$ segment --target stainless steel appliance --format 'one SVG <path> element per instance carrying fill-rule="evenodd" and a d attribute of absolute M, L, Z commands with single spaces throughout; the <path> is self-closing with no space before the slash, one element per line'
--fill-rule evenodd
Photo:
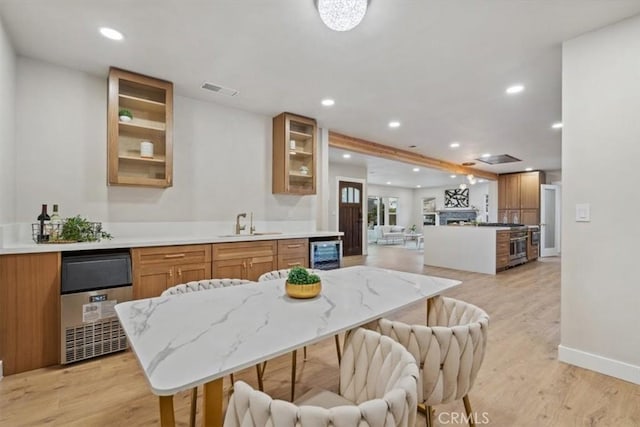
<path fill-rule="evenodd" d="M 64 253 L 62 260 L 61 283 L 61 363 L 66 364 L 126 349 L 128 346 L 125 334 L 116 316 L 114 307 L 117 303 L 132 300 L 132 287 L 131 262 L 129 252 L 117 251 L 118 252 Z"/>
<path fill-rule="evenodd" d="M 423 213 L 423 225 L 426 226 L 434 226 L 438 225 L 438 213 L 436 212 L 430 212 L 426 213 Z"/>
<path fill-rule="evenodd" d="M 333 240 L 331 241 L 314 241 L 310 242 L 310 268 L 324 270 L 336 269 L 342 267 L 342 241 L 338 240 Z"/>
<path fill-rule="evenodd" d="M 510 230 L 510 249 L 508 266 L 510 267 L 527 262 L 527 253 L 528 231 L 527 227 L 523 224 L 509 223 L 479 223 L 478 226 L 501 227 L 508 227 Z"/>

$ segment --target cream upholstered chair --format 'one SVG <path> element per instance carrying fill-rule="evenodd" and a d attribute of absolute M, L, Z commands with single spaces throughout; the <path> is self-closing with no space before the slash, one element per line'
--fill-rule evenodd
<path fill-rule="evenodd" d="M 211 279 L 207 280 L 194 281 L 183 284 L 176 285 L 165 290 L 160 296 L 177 295 L 194 292 L 203 291 L 232 286 L 241 285 L 249 283 L 255 283 L 248 280 L 238 279 Z M 194 426 L 195 422 L 197 406 L 197 386 L 192 389 L 191 399 L 190 426 Z M 260 365 L 256 365 L 259 389 L 263 391 L 263 386 L 261 369 Z M 231 382 L 234 383 L 233 374 L 230 374 Z"/>
<path fill-rule="evenodd" d="M 471 426 L 474 425 L 468 394 L 476 378 L 484 357 L 488 331 L 489 317 L 483 310 L 469 303 L 445 297 L 435 297 L 428 302 L 427 325 L 412 325 L 381 319 L 378 323 L 378 329 L 383 335 L 388 336 L 402 344 L 415 358 L 420 368 L 420 383 L 418 389 L 418 401 L 425 406 L 425 412 L 428 427 L 432 425 L 432 406 L 462 399 Z"/>
<path fill-rule="evenodd" d="M 340 366 L 340 395 L 326 391 L 306 393 L 295 404 L 280 400 L 274 400 L 266 394 L 255 390 L 241 381 L 235 383 L 234 392 L 230 400 L 224 422 L 224 427 L 274 426 L 281 427 L 315 426 L 362 427 L 370 426 L 385 427 L 414 425 L 416 416 L 418 368 L 415 360 L 409 352 L 396 342 L 373 331 L 359 328 L 347 337 L 342 362 Z"/>
<path fill-rule="evenodd" d="M 280 279 L 286 279 L 291 269 L 282 269 L 265 273 L 258 278 L 258 282 Z M 297 364 L 297 350 L 292 351 L 291 391 L 291 400 L 293 401 L 295 397 L 295 388 Z M 338 362 L 339 364 L 341 360 L 341 353 L 339 335 L 335 335 L 334 337 Z M 322 270 L 310 269 L 306 270 L 311 274 L 319 274 Z M 303 348 L 303 360 L 307 360 L 307 349 L 305 345 Z M 266 368 L 267 362 L 264 362 L 261 371 L 263 376 Z"/>

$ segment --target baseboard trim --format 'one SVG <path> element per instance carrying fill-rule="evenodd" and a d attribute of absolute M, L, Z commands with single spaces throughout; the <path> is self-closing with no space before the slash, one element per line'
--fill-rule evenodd
<path fill-rule="evenodd" d="M 558 349 L 558 360 L 570 364 L 597 372 L 627 381 L 636 384 L 640 385 L 640 366 L 630 364 L 598 355 L 571 348 L 559 344 Z"/>

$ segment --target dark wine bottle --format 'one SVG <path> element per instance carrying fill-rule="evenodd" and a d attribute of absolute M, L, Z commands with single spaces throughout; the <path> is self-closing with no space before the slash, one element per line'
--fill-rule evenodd
<path fill-rule="evenodd" d="M 44 242 L 48 241 L 47 227 L 50 220 L 50 217 L 47 212 L 47 204 L 42 204 L 42 210 L 40 214 L 37 218 L 39 222 L 39 229 L 38 242 Z"/>

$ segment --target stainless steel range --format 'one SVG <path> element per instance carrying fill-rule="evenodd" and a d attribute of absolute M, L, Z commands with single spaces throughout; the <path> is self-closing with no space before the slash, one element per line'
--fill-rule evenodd
<path fill-rule="evenodd" d="M 510 245 L 509 262 L 508 266 L 510 267 L 527 262 L 528 229 L 525 225 L 512 223 L 479 223 L 478 226 L 503 227 L 508 227 L 510 230 Z"/>

